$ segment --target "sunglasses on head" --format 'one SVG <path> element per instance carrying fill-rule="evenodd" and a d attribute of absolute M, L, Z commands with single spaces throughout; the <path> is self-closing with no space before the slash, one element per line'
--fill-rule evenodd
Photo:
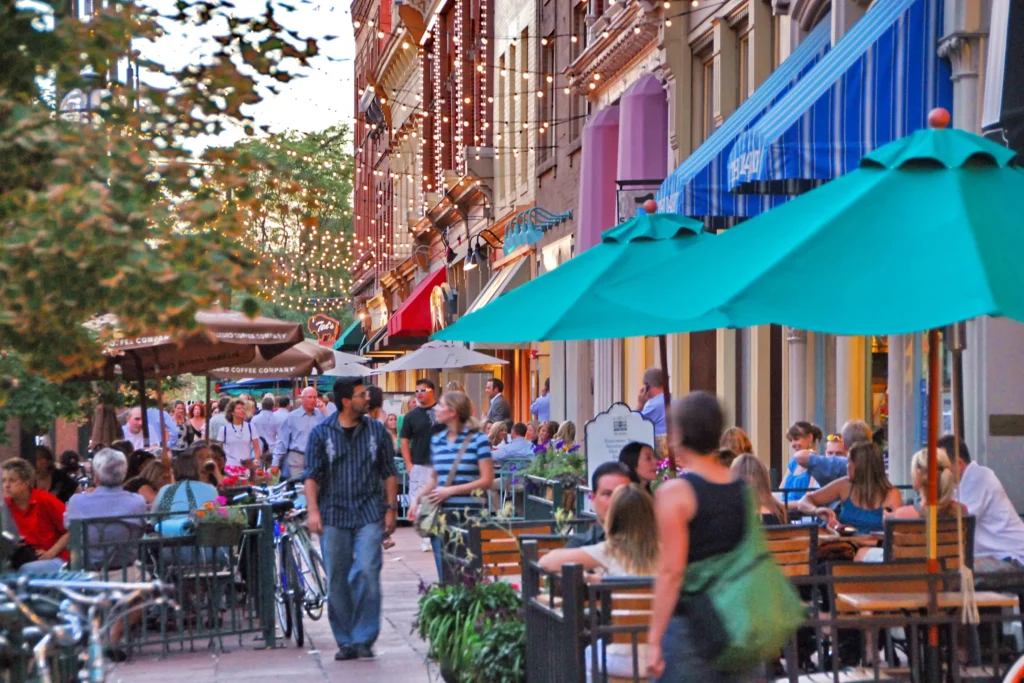
<path fill-rule="evenodd" d="M 825 438 L 829 442 L 842 442 L 842 438 L 840 434 L 830 434 Z"/>

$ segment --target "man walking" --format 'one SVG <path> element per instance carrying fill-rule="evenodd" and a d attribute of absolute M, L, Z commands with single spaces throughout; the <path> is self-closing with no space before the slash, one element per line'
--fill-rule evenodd
<path fill-rule="evenodd" d="M 274 446 L 272 465 L 282 467 L 286 477 L 298 477 L 305 469 L 308 438 L 314 427 L 325 418 L 324 413 L 316 408 L 318 396 L 316 389 L 308 386 L 300 393 L 301 408 L 290 413 L 279 429 L 275 448 Z"/>
<path fill-rule="evenodd" d="M 404 417 L 400 437 L 400 447 L 406 470 L 409 474 L 408 485 L 409 502 L 416 500 L 421 489 L 432 480 L 432 465 L 430 440 L 436 428 L 435 410 L 436 402 L 435 395 L 437 389 L 431 380 L 424 378 L 416 382 L 415 395 L 417 406 Z M 431 550 L 429 537 L 421 540 L 421 552 L 427 552 Z"/>
<path fill-rule="evenodd" d="M 393 533 L 397 523 L 397 478 L 392 441 L 383 423 L 366 416 L 368 393 L 360 378 L 340 378 L 334 385 L 337 414 L 315 426 L 309 437 L 306 469 L 304 474 L 308 513 L 307 524 L 311 532 L 319 535 L 328 578 L 328 620 L 338 647 L 334 660 L 369 659 L 374 657 L 373 647 L 380 630 L 381 602 L 380 572 L 382 565 L 382 540 Z"/>
<path fill-rule="evenodd" d="M 492 378 L 486 383 L 485 393 L 490 398 L 490 403 L 487 418 L 490 422 L 501 422 L 512 419 L 512 415 L 510 406 L 503 394 L 503 382 L 497 378 Z"/>
<path fill-rule="evenodd" d="M 276 446 L 280 424 L 276 418 L 275 408 L 276 406 L 276 400 L 273 395 L 268 393 L 261 399 L 261 411 L 250 420 L 250 424 L 255 428 L 258 433 L 266 442 L 266 449 L 264 452 L 264 458 L 271 454 Z"/>

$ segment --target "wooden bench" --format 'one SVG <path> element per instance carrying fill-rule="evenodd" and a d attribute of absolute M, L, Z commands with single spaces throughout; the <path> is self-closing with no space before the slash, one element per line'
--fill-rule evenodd
<path fill-rule="evenodd" d="M 448 570 L 457 568 L 488 577 L 501 577 L 521 575 L 521 553 L 519 540 L 521 536 L 538 536 L 538 551 L 546 552 L 553 548 L 564 546 L 565 540 L 554 534 L 554 522 L 524 521 L 515 522 L 505 521 L 489 524 L 483 519 L 478 525 L 449 527 L 447 533 L 445 558 L 446 564 L 446 579 L 450 579 Z"/>
<path fill-rule="evenodd" d="M 764 527 L 767 547 L 786 576 L 791 578 L 811 575 L 817 563 L 818 528 L 815 524 L 777 525 Z"/>
<path fill-rule="evenodd" d="M 893 562 L 903 560 L 923 560 L 927 558 L 928 546 L 927 525 L 925 520 L 885 519 L 884 526 L 883 556 L 885 562 Z M 946 563 L 946 566 L 959 568 L 959 554 L 957 520 L 944 518 L 937 522 L 937 557 Z M 964 515 L 963 522 L 964 557 L 967 567 L 973 569 L 974 564 L 973 551 L 976 518 L 972 515 Z"/>

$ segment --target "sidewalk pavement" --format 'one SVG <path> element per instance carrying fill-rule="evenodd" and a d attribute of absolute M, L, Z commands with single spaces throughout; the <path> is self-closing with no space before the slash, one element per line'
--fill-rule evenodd
<path fill-rule="evenodd" d="M 224 639 L 224 652 L 216 652 L 197 643 L 195 652 L 173 650 L 164 658 L 145 652 L 110 672 L 109 681 L 129 683 L 161 683 L 172 681 L 191 683 L 279 683 L 290 679 L 296 683 L 309 683 L 315 681 L 344 681 L 421 683 L 440 680 L 435 666 L 426 662 L 427 644 L 411 631 L 416 612 L 420 580 L 433 583 L 436 579 L 432 553 L 420 553 L 420 540 L 413 528 L 398 528 L 394 536 L 397 546 L 385 551 L 382 575 L 383 604 L 381 633 L 375 648 L 376 660 L 336 662 L 333 657 L 337 649 L 332 637 L 326 613 L 317 623 L 305 618 L 305 647 L 297 649 L 293 640 L 279 641 L 285 645 L 274 650 L 258 649 L 262 644 L 251 635 L 243 637 L 241 647 L 237 637 Z"/>

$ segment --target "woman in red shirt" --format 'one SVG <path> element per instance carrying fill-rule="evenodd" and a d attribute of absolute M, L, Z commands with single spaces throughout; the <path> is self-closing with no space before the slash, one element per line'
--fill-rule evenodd
<path fill-rule="evenodd" d="M 70 535 L 64 524 L 65 505 L 49 492 L 34 488 L 34 469 L 25 459 L 15 458 L 2 463 L 3 488 L 6 503 L 24 543 L 35 551 L 36 559 L 23 564 L 17 569 L 23 573 L 44 573 L 58 571 L 69 558 L 68 546 Z"/>

